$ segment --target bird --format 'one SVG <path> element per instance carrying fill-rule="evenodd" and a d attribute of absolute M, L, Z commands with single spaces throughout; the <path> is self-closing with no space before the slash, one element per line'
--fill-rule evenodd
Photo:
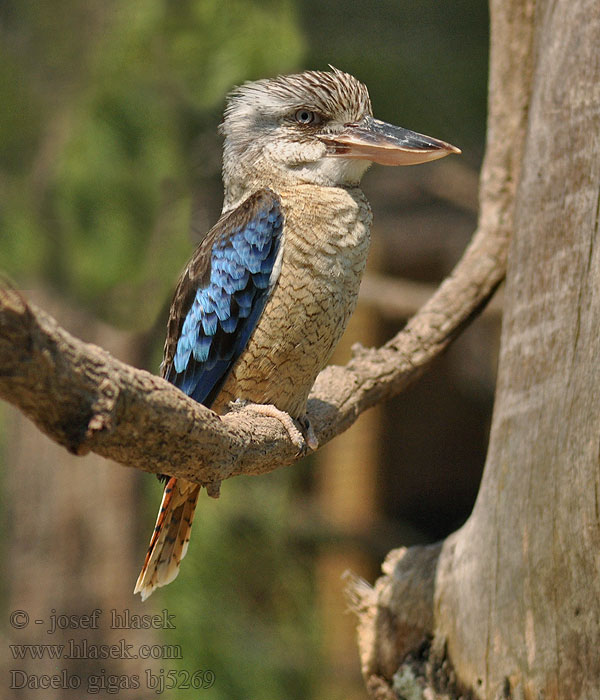
<path fill-rule="evenodd" d="M 169 315 L 160 375 L 187 395 L 223 415 L 238 402 L 278 418 L 307 451 L 319 446 L 306 413 L 308 395 L 319 372 L 326 366 L 355 308 L 370 241 L 371 209 L 359 183 L 372 162 L 389 166 L 411 165 L 435 160 L 461 151 L 449 143 L 374 119 L 367 87 L 355 77 L 330 65 L 328 70 L 312 70 L 248 82 L 234 88 L 227 97 L 223 120 L 219 128 L 224 139 L 222 171 L 224 194 L 222 215 L 197 247 L 177 283 Z M 157 521 L 135 590 L 144 601 L 156 589 L 175 579 L 187 548 L 201 485 L 181 478 L 167 477 Z"/>

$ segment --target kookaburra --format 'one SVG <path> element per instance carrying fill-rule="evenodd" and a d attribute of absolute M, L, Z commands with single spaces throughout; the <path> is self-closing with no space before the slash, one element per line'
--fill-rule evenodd
<path fill-rule="evenodd" d="M 316 447 L 313 431 L 305 418 L 307 398 L 317 375 L 326 365 L 356 305 L 359 287 L 369 248 L 370 207 L 358 184 L 371 162 L 386 165 L 413 165 L 461 152 L 453 145 L 374 119 L 367 87 L 352 76 L 334 68 L 327 72 L 312 71 L 246 83 L 229 94 L 221 131 L 224 136 L 223 165 L 224 202 L 221 217 L 194 252 L 178 283 L 170 311 L 161 375 L 189 396 L 219 413 L 227 412 L 232 402 L 243 401 L 299 422 L 309 447 Z M 156 526 L 135 590 L 145 599 L 156 589 L 174 580 L 186 552 L 200 485 L 174 476 L 167 481 Z"/>

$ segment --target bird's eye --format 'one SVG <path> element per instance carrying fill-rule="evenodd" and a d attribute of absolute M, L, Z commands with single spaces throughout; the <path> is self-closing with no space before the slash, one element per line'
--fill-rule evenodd
<path fill-rule="evenodd" d="M 304 125 L 317 124 L 320 120 L 319 115 L 314 112 L 307 109 L 300 109 L 296 111 L 294 116 L 295 120 L 300 124 Z"/>

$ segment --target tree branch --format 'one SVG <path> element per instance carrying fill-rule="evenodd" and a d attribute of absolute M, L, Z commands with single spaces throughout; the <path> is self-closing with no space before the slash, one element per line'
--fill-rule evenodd
<path fill-rule="evenodd" d="M 42 310 L 24 301 L 20 294 L 6 287 L 0 293 L 0 396 L 22 410 L 43 432 L 75 454 L 97 453 L 125 465 L 156 473 L 168 473 L 207 485 L 238 474 L 260 474 L 294 462 L 300 455 L 280 421 L 242 408 L 221 417 L 191 399 L 159 377 L 120 362 L 103 349 L 74 338 Z M 308 413 L 321 446 L 349 427 L 364 410 L 400 392 L 422 372 L 484 305 L 504 276 L 506 253 L 506 237 L 480 228 L 454 272 L 404 330 L 379 349 L 354 348 L 354 357 L 346 367 L 330 366 L 320 374 L 309 399 Z"/>

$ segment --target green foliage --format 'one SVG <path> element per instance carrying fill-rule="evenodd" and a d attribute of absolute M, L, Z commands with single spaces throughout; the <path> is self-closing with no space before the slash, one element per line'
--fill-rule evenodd
<path fill-rule="evenodd" d="M 16 41 L 4 48 L 0 96 L 7 118 L 2 121 L 4 179 L 2 217 L 2 267 L 20 281 L 39 278 L 112 321 L 143 328 L 153 320 L 191 249 L 189 231 L 192 150 L 202 112 L 210 115 L 205 125 L 216 134 L 217 114 L 221 111 L 224 93 L 243 78 L 289 70 L 299 62 L 303 42 L 296 27 L 292 5 L 287 2 L 246 3 L 241 0 L 226 2 L 201 0 L 173 3 L 166 0 L 123 1 L 102 13 L 100 3 L 90 5 L 87 15 L 80 3 L 63 1 L 55 8 L 65 24 L 50 38 L 46 33 L 54 24 L 49 14 L 35 11 L 31 1 L 14 11 L 12 34 L 37 42 L 38 63 L 21 56 L 22 42 Z M 87 43 L 76 21 L 92 29 Z M 47 72 L 51 79 L 45 84 L 40 77 Z"/>

